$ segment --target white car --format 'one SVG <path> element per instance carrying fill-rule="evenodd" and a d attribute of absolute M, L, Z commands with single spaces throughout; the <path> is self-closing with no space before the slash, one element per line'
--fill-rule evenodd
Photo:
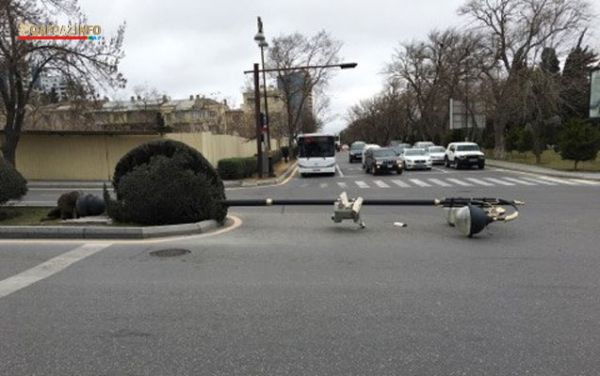
<path fill-rule="evenodd" d="M 365 152 L 370 149 L 377 149 L 381 148 L 379 145 L 375 144 L 366 144 L 362 150 L 362 157 L 361 155 L 362 165 L 363 169 L 366 169 L 365 160 Z"/>
<path fill-rule="evenodd" d="M 445 162 L 446 167 L 460 168 L 465 166 L 469 167 L 476 166 L 480 169 L 484 169 L 485 165 L 485 156 L 476 143 L 470 142 L 455 142 L 449 144 L 446 151 Z"/>
<path fill-rule="evenodd" d="M 416 169 L 425 169 L 432 170 L 432 162 L 431 158 L 425 149 L 419 148 L 411 148 L 404 150 L 400 157 L 403 162 L 403 166 L 405 170 Z"/>
<path fill-rule="evenodd" d="M 440 146 L 431 146 L 427 148 L 427 152 L 431 158 L 432 162 L 432 164 L 444 164 L 445 160 L 445 153 L 446 149 L 444 147 Z"/>
<path fill-rule="evenodd" d="M 429 141 L 418 141 L 420 142 L 416 142 L 413 147 L 416 148 L 420 148 L 427 149 L 428 147 L 435 146 L 435 145 L 433 142 Z"/>

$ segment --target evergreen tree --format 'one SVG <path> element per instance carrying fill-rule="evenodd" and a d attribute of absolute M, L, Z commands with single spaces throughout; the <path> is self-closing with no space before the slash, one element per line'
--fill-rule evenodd
<path fill-rule="evenodd" d="M 598 55 L 587 47 L 583 48 L 581 46 L 584 34 L 582 34 L 577 45 L 569 54 L 565 62 L 561 82 L 561 115 L 563 122 L 573 118 L 587 118 L 589 114 L 590 74 L 591 68 L 598 59 Z"/>

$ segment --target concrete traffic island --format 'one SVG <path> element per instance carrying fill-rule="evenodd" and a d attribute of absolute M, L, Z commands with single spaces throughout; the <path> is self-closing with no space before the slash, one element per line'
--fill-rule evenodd
<path fill-rule="evenodd" d="M 0 226 L 0 239 L 144 239 L 185 235 L 194 235 L 206 233 L 221 228 L 225 228 L 233 225 L 234 221 L 231 217 L 227 217 L 224 223 L 220 224 L 214 220 L 208 220 L 192 223 L 172 225 L 150 226 L 118 226 L 96 225 L 71 225 L 37 226 Z"/>

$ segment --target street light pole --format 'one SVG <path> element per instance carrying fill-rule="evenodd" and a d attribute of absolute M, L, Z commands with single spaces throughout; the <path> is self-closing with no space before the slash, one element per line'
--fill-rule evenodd
<path fill-rule="evenodd" d="M 263 178 L 263 161 L 262 138 L 262 128 L 260 112 L 260 106 L 259 77 L 259 65 L 255 62 L 253 71 L 254 75 L 254 81 L 255 113 L 256 130 L 257 150 L 257 170 L 259 178 Z"/>
<path fill-rule="evenodd" d="M 270 131 L 268 110 L 267 97 L 266 75 L 264 71 L 265 70 L 264 63 L 264 48 L 269 46 L 263 32 L 263 25 L 261 17 L 257 17 L 257 21 L 258 31 L 254 38 L 260 48 L 261 52 L 262 70 L 263 74 L 264 96 L 265 103 L 264 124 L 260 125 L 263 127 L 263 140 L 265 147 L 263 158 L 263 174 L 273 175 L 273 169 L 271 164 L 270 149 Z M 260 101 L 260 94 L 258 91 L 258 95 L 255 100 L 258 104 Z M 260 112 L 260 105 L 257 106 Z"/>

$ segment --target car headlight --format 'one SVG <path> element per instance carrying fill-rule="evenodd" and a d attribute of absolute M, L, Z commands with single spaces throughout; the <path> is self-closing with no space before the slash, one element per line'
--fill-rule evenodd
<path fill-rule="evenodd" d="M 381 166 L 382 164 L 382 162 L 378 161 L 376 163 L 377 166 Z"/>
<path fill-rule="evenodd" d="M 458 159 L 465 159 L 465 156 L 461 155 L 462 156 L 457 156 Z"/>

